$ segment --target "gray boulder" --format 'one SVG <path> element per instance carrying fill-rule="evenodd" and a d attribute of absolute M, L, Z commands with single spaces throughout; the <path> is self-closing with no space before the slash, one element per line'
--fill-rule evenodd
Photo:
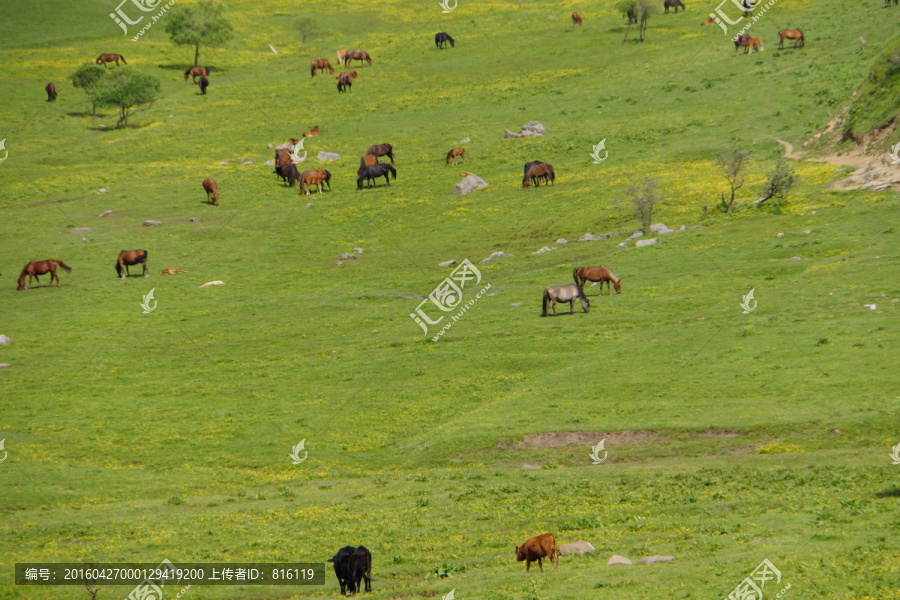
<path fill-rule="evenodd" d="M 633 565 L 632 561 L 626 557 L 619 555 L 613 555 L 608 561 L 607 566 L 621 565 Z"/>
<path fill-rule="evenodd" d="M 456 264 L 456 260 L 450 260 L 439 263 L 439 267 L 444 268 L 448 268 Z"/>
<path fill-rule="evenodd" d="M 97 216 L 100 217 L 107 217 L 111 216 L 115 214 L 114 211 L 110 210 L 107 210 Z"/>
<path fill-rule="evenodd" d="M 351 253 L 341 253 L 338 258 L 342 260 L 350 260 L 358 258 L 355 254 Z"/>
<path fill-rule="evenodd" d="M 617 246 L 621 248 L 627 247 L 628 246 L 627 242 L 622 242 L 617 245 Z"/>
<path fill-rule="evenodd" d="M 663 230 L 669 229 L 665 224 L 660 222 L 661 223 L 652 224 L 649 229 L 650 229 L 650 232 L 659 232 Z"/>
<path fill-rule="evenodd" d="M 554 242 L 557 244 L 563 244 L 568 243 L 568 240 L 564 238 L 560 238 Z"/>
<path fill-rule="evenodd" d="M 656 238 L 652 238 L 650 239 L 640 240 L 636 241 L 635 246 L 636 247 L 643 247 L 645 246 L 657 244 L 657 240 Z"/>
<path fill-rule="evenodd" d="M 335 161 L 340 160 L 341 156 L 335 153 L 320 151 L 317 156 L 317 160 L 321 162 L 331 161 Z"/>
<path fill-rule="evenodd" d="M 488 187 L 488 184 L 483 179 L 478 176 L 473 174 L 469 174 L 456 184 L 453 190 L 455 194 L 466 194 L 470 192 Z"/>
<path fill-rule="evenodd" d="M 145 221 L 144 221 L 142 225 L 146 227 L 153 226 L 158 226 L 162 225 L 161 221 L 149 220 Z"/>
<path fill-rule="evenodd" d="M 634 232 L 629 236 L 628 240 L 631 240 L 642 236 L 646 234 L 645 233 L 644 231 L 639 229 Z"/>
<path fill-rule="evenodd" d="M 593 545 L 588 542 L 581 540 L 576 542 L 564 544 L 559 547 L 560 554 L 564 555 L 573 554 L 578 555 L 595 551 L 596 549 Z"/>
<path fill-rule="evenodd" d="M 496 258 L 503 257 L 507 257 L 512 256 L 504 252 L 500 251 L 496 251 L 486 258 L 479 262 L 486 263 L 490 262 Z"/>
<path fill-rule="evenodd" d="M 79 233 L 83 234 L 86 233 L 90 233 L 92 232 L 92 228 L 84 227 L 76 227 L 71 230 L 72 233 Z"/>
<path fill-rule="evenodd" d="M 8 336 L 4 335 L 0 335 L 0 346 L 4 346 L 10 344 L 11 340 Z"/>
<path fill-rule="evenodd" d="M 532 120 L 525 124 L 522 128 L 520 133 L 523 135 L 529 135 L 533 136 L 545 134 L 545 129 L 542 123 L 538 121 Z"/>
<path fill-rule="evenodd" d="M 645 557 L 637 561 L 642 564 L 647 564 L 667 562 L 675 560 L 675 558 L 671 556 L 666 556 L 652 555 L 654 556 Z"/>

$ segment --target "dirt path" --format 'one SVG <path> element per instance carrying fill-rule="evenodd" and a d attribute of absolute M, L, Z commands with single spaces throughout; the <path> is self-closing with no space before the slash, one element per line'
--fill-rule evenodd
<path fill-rule="evenodd" d="M 840 166 L 852 166 L 855 170 L 851 175 L 841 179 L 832 184 L 831 189 L 848 190 L 863 188 L 878 190 L 891 189 L 900 191 L 900 164 L 894 164 L 883 156 L 871 156 L 847 154 L 841 155 L 827 155 L 819 157 L 804 157 L 801 152 L 795 152 L 791 143 L 776 138 L 776 141 L 784 147 L 786 158 L 794 160 L 807 160 L 811 162 L 822 162 Z"/>

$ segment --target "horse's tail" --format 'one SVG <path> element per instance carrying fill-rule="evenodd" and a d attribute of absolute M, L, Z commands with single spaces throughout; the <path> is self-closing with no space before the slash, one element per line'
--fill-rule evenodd
<path fill-rule="evenodd" d="M 547 316 L 548 308 L 550 301 L 550 296 L 549 291 L 545 290 L 543 297 L 542 306 L 542 316 Z"/>
<path fill-rule="evenodd" d="M 579 272 L 580 266 L 579 268 L 575 268 L 573 271 L 573 278 L 576 285 L 580 288 L 582 287 L 584 283 L 583 281 L 579 281 Z"/>
<path fill-rule="evenodd" d="M 314 62 L 311 62 L 311 76 L 314 77 L 315 77 L 316 73 L 316 67 Z"/>
<path fill-rule="evenodd" d="M 800 34 L 800 40 L 801 46 L 805 45 L 805 38 L 803 33 L 802 30 L 798 30 L 798 31 Z"/>
<path fill-rule="evenodd" d="M 127 62 L 125 60 L 124 56 L 120 55 L 119 54 L 119 58 L 122 60 L 123 64 L 127 64 Z"/>
<path fill-rule="evenodd" d="M 60 260 L 58 261 L 57 261 L 59 266 L 66 270 L 66 272 L 70 272 L 73 270 L 61 260 Z"/>
<path fill-rule="evenodd" d="M 391 174 L 392 174 L 395 181 L 396 181 L 397 177 L 397 172 L 393 166 L 388 165 L 389 170 Z"/>
<path fill-rule="evenodd" d="M 144 250 L 142 256 L 138 259 L 138 263 L 146 263 L 146 262 L 148 258 L 148 251 Z M 215 194 L 216 190 L 217 189 L 213 185 L 212 189 Z"/>

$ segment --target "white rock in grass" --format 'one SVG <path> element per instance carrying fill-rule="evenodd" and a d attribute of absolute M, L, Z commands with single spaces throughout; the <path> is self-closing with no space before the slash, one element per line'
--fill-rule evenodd
<path fill-rule="evenodd" d="M 652 555 L 654 556 L 644 557 L 637 562 L 644 564 L 660 563 L 665 562 L 669 562 L 675 560 L 675 558 L 670 556 L 666 556 Z"/>
<path fill-rule="evenodd" d="M 444 268 L 448 268 L 457 263 L 456 262 L 455 260 L 449 260 L 447 261 L 441 262 L 438 267 Z"/>
<path fill-rule="evenodd" d="M 640 240 L 636 241 L 635 246 L 636 247 L 643 247 L 645 246 L 657 244 L 658 240 L 656 238 L 652 238 L 650 239 Z"/>
<path fill-rule="evenodd" d="M 608 561 L 607 566 L 623 565 L 633 565 L 632 561 L 626 557 L 619 555 L 613 555 Z"/>

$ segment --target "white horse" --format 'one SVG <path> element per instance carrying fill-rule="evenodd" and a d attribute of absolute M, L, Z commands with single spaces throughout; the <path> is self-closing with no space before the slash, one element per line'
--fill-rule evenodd
<path fill-rule="evenodd" d="M 564 286 L 549 287 L 544 290 L 543 299 L 543 311 L 542 316 L 547 316 L 548 311 L 548 307 L 552 302 L 553 313 L 555 317 L 556 313 L 556 302 L 564 303 L 570 302 L 570 314 L 574 314 L 574 300 L 577 298 L 581 300 L 581 304 L 585 313 L 589 312 L 590 305 L 588 300 L 579 286 L 571 284 Z"/>

